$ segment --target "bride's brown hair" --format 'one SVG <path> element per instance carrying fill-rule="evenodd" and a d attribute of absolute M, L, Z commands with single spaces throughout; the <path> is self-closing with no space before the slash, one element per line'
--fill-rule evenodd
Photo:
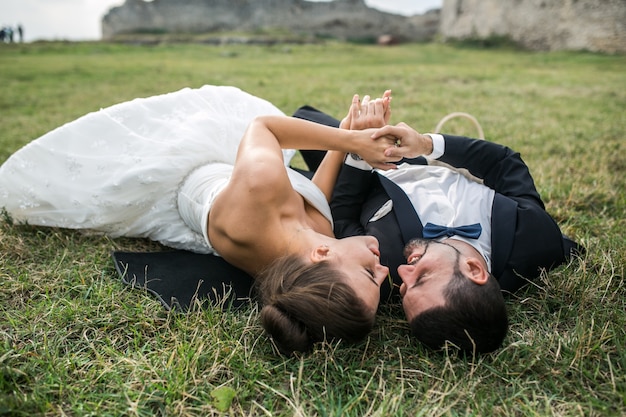
<path fill-rule="evenodd" d="M 276 260 L 256 278 L 257 290 L 262 305 L 261 314 L 262 325 L 282 353 L 288 355 L 309 350 L 314 343 L 326 340 L 341 339 L 350 342 L 355 342 L 364 338 L 373 327 L 375 319 L 375 311 L 370 311 L 347 283 L 345 275 L 332 267 L 328 262 L 306 263 L 298 256 L 286 256 Z"/>

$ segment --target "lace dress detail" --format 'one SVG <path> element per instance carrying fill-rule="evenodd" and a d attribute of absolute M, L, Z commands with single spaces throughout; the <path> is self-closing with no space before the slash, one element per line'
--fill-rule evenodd
<path fill-rule="evenodd" d="M 186 89 L 163 95 L 132 100 L 91 113 L 58 128 L 33 141 L 12 155 L 0 168 L 0 203 L 16 221 L 36 225 L 88 230 L 104 233 L 112 237 L 124 236 L 149 238 L 171 247 L 206 253 L 208 249 L 201 236 L 189 229 L 179 215 L 176 202 L 178 189 L 188 174 L 197 168 L 212 162 L 234 163 L 239 142 L 251 120 L 259 115 L 283 115 L 281 111 L 270 103 L 234 87 L 222 86 L 204 86 L 197 89 Z M 284 151 L 286 165 L 295 151 Z"/>

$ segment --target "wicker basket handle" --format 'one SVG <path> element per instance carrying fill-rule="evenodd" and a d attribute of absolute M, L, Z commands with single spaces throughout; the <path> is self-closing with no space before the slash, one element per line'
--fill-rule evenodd
<path fill-rule="evenodd" d="M 484 132 L 480 124 L 475 117 L 467 113 L 463 112 L 454 112 L 447 115 L 440 120 L 435 129 L 435 133 L 440 133 L 442 128 L 445 123 L 454 118 L 458 117 L 462 117 L 468 119 L 473 123 L 477 130 L 479 139 L 484 139 Z"/>

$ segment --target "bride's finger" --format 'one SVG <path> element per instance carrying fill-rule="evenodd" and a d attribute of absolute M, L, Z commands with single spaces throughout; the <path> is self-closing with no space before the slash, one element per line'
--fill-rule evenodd
<path fill-rule="evenodd" d="M 374 101 L 374 109 L 375 115 L 381 116 L 385 114 L 385 100 L 379 98 Z"/>
<path fill-rule="evenodd" d="M 359 96 L 358 94 L 354 94 L 350 108 L 350 112 L 349 112 L 352 119 L 353 120 L 355 120 L 359 115 L 361 107 L 360 105 Z"/>
<path fill-rule="evenodd" d="M 369 95 L 365 95 L 362 100 L 361 105 L 361 115 L 363 116 L 368 114 L 369 107 L 370 101 L 370 97 Z"/>

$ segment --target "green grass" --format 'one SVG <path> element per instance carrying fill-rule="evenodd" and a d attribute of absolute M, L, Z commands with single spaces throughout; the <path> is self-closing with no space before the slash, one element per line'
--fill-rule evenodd
<path fill-rule="evenodd" d="M 89 236 L 76 232 L 15 225 L 6 220 L 0 222 L 0 415 L 88 416 L 221 415 L 220 408 L 229 408 L 225 415 L 344 416 L 460 416 L 617 416 L 626 414 L 626 290 L 624 279 L 626 214 L 626 57 L 566 52 L 540 53 L 431 44 L 404 45 L 392 48 L 334 43 L 310 45 L 242 46 L 164 45 L 147 47 L 100 43 L 40 43 L 20 45 L 0 45 L 0 162 L 34 138 L 85 113 L 126 100 L 209 84 L 234 85 L 271 101 L 288 114 L 306 103 L 341 117 L 354 93 L 380 94 L 386 87 L 394 90 L 393 122 L 405 121 L 420 131 L 431 131 L 443 116 L 454 111 L 468 111 L 479 120 L 488 138 L 518 149 L 529 166 L 548 209 L 567 232 L 589 248 L 585 257 L 551 271 L 508 301 L 512 328 L 501 351 L 475 358 L 460 358 L 452 351 L 442 355 L 427 351 L 411 340 L 399 306 L 382 306 L 374 332 L 361 344 L 350 346 L 341 343 L 320 345 L 310 354 L 289 359 L 278 356 L 259 325 L 257 308 L 225 313 L 215 308 L 197 308 L 186 315 L 165 312 L 154 298 L 121 285 L 110 257 L 110 250 L 159 250 L 161 246 L 147 241 Z M 473 136 L 476 129 L 464 120 L 454 120 L 445 126 L 446 132 Z"/>

